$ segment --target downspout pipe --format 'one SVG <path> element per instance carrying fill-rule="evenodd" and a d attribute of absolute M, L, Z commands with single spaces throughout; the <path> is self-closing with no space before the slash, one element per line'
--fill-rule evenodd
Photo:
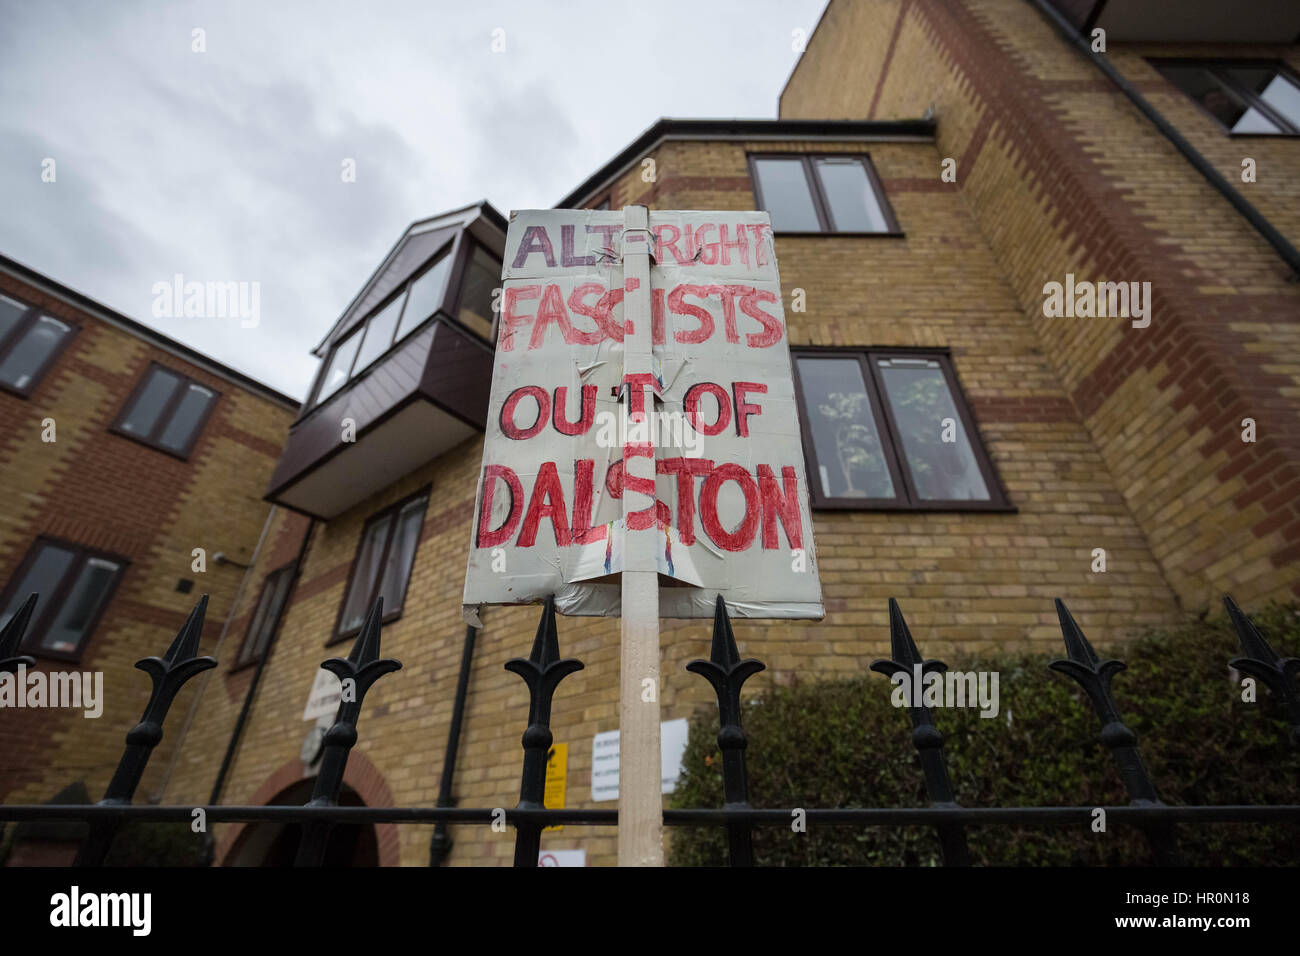
<path fill-rule="evenodd" d="M 202 676 L 198 692 L 194 695 L 184 723 L 178 736 L 173 754 L 161 781 L 157 786 L 150 799 L 151 804 L 161 802 L 178 764 L 188 734 L 213 673 L 209 671 Z M 269 529 L 277 511 L 277 506 L 272 505 L 264 522 L 249 565 L 241 565 L 245 570 L 223 623 L 221 632 L 211 653 L 214 658 L 218 658 L 224 646 L 230 626 L 238 608 L 252 572 L 252 568 L 257 563 Z M 223 556 L 214 554 L 214 563 L 223 563 L 217 559 Z"/>
<path fill-rule="evenodd" d="M 467 626 L 466 630 L 456 693 L 443 764 L 437 808 L 455 806 L 452 796 L 452 787 L 460 735 L 467 695 L 470 671 L 478 630 L 472 626 Z M 453 845 L 445 822 L 438 822 L 430 841 L 430 867 L 442 866 Z"/>
<path fill-rule="evenodd" d="M 1046 18 L 1053 23 L 1066 40 L 1093 63 L 1175 147 L 1191 164 L 1251 225 L 1274 249 L 1292 270 L 1293 278 L 1300 278 L 1300 251 L 1251 203 L 1126 80 L 1104 56 L 1093 51 L 1087 39 L 1047 0 L 1027 0 Z"/>
<path fill-rule="evenodd" d="M 295 560 L 293 581 L 282 608 L 280 618 L 276 623 L 276 631 L 271 637 L 257 664 L 228 744 L 207 805 L 212 806 L 219 805 L 226 780 L 245 724 L 251 711 L 252 704 L 264 672 L 270 660 L 278 638 L 278 634 L 287 613 L 302 573 L 305 556 L 316 527 L 315 519 L 309 522 Z M 215 843 L 210 832 L 205 842 L 205 865 L 212 865 L 215 851 Z"/>

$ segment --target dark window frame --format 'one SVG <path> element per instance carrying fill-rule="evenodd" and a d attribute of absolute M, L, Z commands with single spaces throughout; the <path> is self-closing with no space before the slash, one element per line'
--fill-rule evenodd
<path fill-rule="evenodd" d="M 39 320 L 41 315 L 46 315 L 50 318 L 69 326 L 69 332 L 41 365 L 33 371 L 28 387 L 19 388 L 0 381 L 1 390 L 25 399 L 33 394 L 55 363 L 68 347 L 81 329 L 81 325 L 64 317 L 52 314 L 16 295 L 1 289 L 0 294 L 27 307 L 13 329 L 7 334 L 0 337 L 0 363 L 6 358 L 11 350 Z"/>
<path fill-rule="evenodd" d="M 791 361 L 811 505 L 816 510 L 931 512 L 1015 512 L 979 430 L 969 401 L 959 382 L 949 349 L 852 346 L 791 346 Z M 965 499 L 939 500 L 921 499 L 917 494 L 899 429 L 882 380 L 873 360 L 878 357 L 924 359 L 938 362 L 990 498 L 986 501 Z M 825 495 L 817 478 L 819 464 L 813 443 L 810 419 L 798 362 L 799 357 L 856 359 L 860 365 L 882 449 L 896 494 L 896 498 L 850 498 Z"/>
<path fill-rule="evenodd" d="M 407 505 L 423 497 L 425 501 L 425 509 L 421 516 L 420 532 L 409 563 L 404 571 L 404 585 L 402 589 L 402 602 L 396 608 L 386 608 L 381 622 L 385 625 L 398 619 L 402 616 L 413 570 L 419 551 L 419 535 L 422 537 L 432 485 L 428 485 L 371 515 L 361 529 L 346 583 L 336 616 L 336 621 L 326 647 L 356 637 L 363 625 L 345 631 L 341 630 L 369 530 L 375 524 L 389 517 L 394 519 L 385 539 L 384 545 L 377 563 L 378 573 L 365 602 L 367 612 L 383 584 L 383 573 L 398 527 L 396 519 Z"/>
<path fill-rule="evenodd" d="M 269 572 L 263 580 L 256 603 L 252 606 L 249 625 L 234 664 L 231 668 L 233 672 L 255 664 L 265 657 L 276 639 L 281 623 L 285 616 L 293 590 L 293 580 L 296 576 L 297 561 L 290 562 Z M 279 583 L 281 576 L 288 574 L 290 579 L 283 603 L 276 612 L 274 620 L 269 623 L 270 631 L 260 652 L 253 654 L 254 638 L 253 628 L 257 621 L 258 612 L 271 589 Z"/>
<path fill-rule="evenodd" d="M 1250 58 L 1237 59 L 1218 57 L 1201 58 L 1191 57 L 1148 57 L 1147 61 L 1165 81 L 1177 91 L 1179 95 L 1193 103 L 1200 112 L 1207 116 L 1228 136 L 1243 138 L 1261 137 L 1270 138 L 1300 137 L 1300 126 L 1283 116 L 1261 99 L 1257 93 L 1243 86 L 1231 76 L 1222 71 L 1231 68 L 1249 68 L 1270 69 L 1283 76 L 1295 86 L 1300 87 L 1300 76 L 1281 60 Z M 1216 81 L 1279 127 L 1280 132 L 1235 132 L 1216 115 L 1161 70 L 1161 66 L 1203 69 L 1210 73 Z"/>
<path fill-rule="evenodd" d="M 52 594 L 40 594 L 35 611 L 20 645 L 20 652 L 37 658 L 79 663 L 85 653 L 103 617 L 120 587 L 130 563 L 129 559 L 118 554 L 86 546 L 50 535 L 41 534 L 36 537 L 0 594 L 0 607 L 6 607 L 14 599 L 19 584 L 44 547 L 54 547 L 74 552 L 74 558 Z M 63 605 L 69 591 L 88 560 L 96 558 L 113 562 L 118 566 L 104 600 L 84 629 L 79 643 L 74 651 L 60 651 L 41 647 L 37 637 L 42 637 Z"/>
<path fill-rule="evenodd" d="M 118 411 L 108 431 L 112 433 L 183 461 L 188 461 L 223 395 L 217 389 L 174 368 L 152 360 Z M 154 374 L 155 368 L 181 379 L 164 405 L 152 430 L 147 436 L 129 431 L 122 426 L 126 417 Z M 184 448 L 178 451 L 161 444 L 160 440 L 174 416 L 190 385 L 195 385 L 213 394 L 212 398 L 194 427 Z"/>
<path fill-rule="evenodd" d="M 802 159 L 805 178 L 812 198 L 814 211 L 822 228 L 818 231 L 772 229 L 775 235 L 786 236 L 880 237 L 901 239 L 905 235 L 887 196 L 869 153 L 808 153 L 785 151 L 781 152 L 756 152 L 747 154 L 747 163 L 756 209 L 765 210 L 756 162 L 765 159 Z M 864 167 L 870 185 L 887 227 L 886 231 L 838 231 L 834 229 L 834 217 L 815 168 L 816 161 L 823 159 L 854 159 Z"/>
<path fill-rule="evenodd" d="M 463 295 L 463 282 L 475 249 L 480 247 L 495 259 L 500 259 L 486 244 L 480 242 L 465 230 L 461 230 L 445 242 L 411 275 L 331 345 L 322 362 L 312 387 L 305 417 L 346 391 L 354 381 L 367 374 L 389 357 L 396 348 L 436 320 L 446 321 L 482 341 L 483 336 L 461 323 L 457 317 Z M 408 304 L 410 288 L 445 257 L 450 257 L 451 265 L 437 307 L 424 319 L 398 340 L 397 336 Z M 372 319 L 400 297 L 405 298 L 394 329 L 394 337 L 388 344 L 387 348 L 365 366 L 356 367 Z M 335 353 L 354 333 L 362 335 L 357 352 L 349 366 L 346 379 L 335 392 L 323 399 L 318 398 L 325 383 L 325 377 Z"/>

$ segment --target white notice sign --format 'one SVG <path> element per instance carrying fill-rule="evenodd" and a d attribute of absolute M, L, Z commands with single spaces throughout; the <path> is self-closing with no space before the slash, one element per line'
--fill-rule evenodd
<path fill-rule="evenodd" d="M 653 533 L 658 574 L 672 583 L 658 591 L 661 618 L 711 618 L 720 594 L 734 617 L 821 618 L 823 611 L 786 325 L 770 221 L 767 212 L 649 211 L 649 229 L 629 231 L 627 242 L 650 246 L 650 371 L 624 369 L 625 298 L 636 278 L 625 278 L 622 261 L 625 215 L 622 211 L 542 210 L 512 212 L 506 244 L 498 338 L 463 603 L 472 624 L 480 606 L 537 603 L 554 594 L 556 610 L 573 615 L 618 616 L 621 603 L 619 579 L 629 533 Z M 631 493 L 654 503 L 624 516 L 624 486 Z"/>
<path fill-rule="evenodd" d="M 303 715 L 302 720 L 313 720 L 323 717 L 334 717 L 337 713 L 341 698 L 341 684 L 338 678 L 332 673 L 323 669 L 318 669 Z"/>
<path fill-rule="evenodd" d="M 591 786 L 593 802 L 617 800 L 619 796 L 619 762 L 620 732 L 616 730 L 596 734 L 593 739 L 592 781 Z M 665 794 L 673 792 L 682 771 L 682 761 L 688 738 L 688 719 L 679 719 L 661 722 L 661 792 Z"/>
<path fill-rule="evenodd" d="M 538 866 L 543 867 L 585 867 L 585 850 L 580 849 L 576 850 L 544 850 L 539 852 L 539 859 Z"/>

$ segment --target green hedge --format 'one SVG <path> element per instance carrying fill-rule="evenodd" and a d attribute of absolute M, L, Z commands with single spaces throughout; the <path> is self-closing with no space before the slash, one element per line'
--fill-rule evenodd
<path fill-rule="evenodd" d="M 1171 630 L 1140 634 L 1115 653 L 1129 665 L 1112 683 L 1122 718 L 1139 735 L 1140 751 L 1163 800 L 1170 804 L 1300 804 L 1300 751 L 1290 743 L 1289 725 L 1272 693 L 1260 684 L 1253 704 L 1241 702 L 1242 688 L 1231 682 L 1227 661 L 1242 652 L 1226 621 L 1195 621 Z M 892 686 L 886 676 L 870 673 L 852 679 L 773 689 L 745 703 L 751 802 L 756 808 L 922 807 L 927 801 L 907 710 L 890 705 Z M 958 802 L 967 806 L 1114 806 L 1129 802 L 1111 756 L 1098 739 L 1099 725 L 1089 702 L 1073 680 L 1046 667 L 1047 661 L 1064 656 L 1062 652 L 948 660 L 950 669 L 1000 672 L 998 717 L 981 719 L 976 708 L 935 709 Z M 769 866 L 868 865 L 940 865 L 942 856 L 932 827 L 811 827 L 799 835 L 787 827 L 754 829 L 755 863 Z M 1131 828 L 1114 823 L 1102 834 L 1085 827 L 970 827 L 967 832 L 973 858 L 981 865 L 1149 865 L 1153 859 L 1142 835 Z M 1300 825 L 1203 824 L 1179 826 L 1179 839 L 1189 865 L 1295 865 L 1300 859 Z M 723 795 L 716 706 L 693 716 L 683 772 L 671 804 L 677 808 L 722 806 Z M 670 841 L 671 865 L 726 865 L 726 842 L 721 827 L 673 828 Z M 1300 609 L 1272 606 L 1252 615 L 1277 654 L 1300 657 Z M 924 656 L 925 634 L 914 635 Z"/>

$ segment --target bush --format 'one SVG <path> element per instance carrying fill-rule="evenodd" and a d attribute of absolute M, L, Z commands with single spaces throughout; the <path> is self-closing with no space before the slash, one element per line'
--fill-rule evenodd
<path fill-rule="evenodd" d="M 203 865 L 205 834 L 193 832 L 189 822 L 142 822 L 132 821 L 122 825 L 116 835 L 105 860 L 105 866 L 116 867 L 194 867 Z"/>
<path fill-rule="evenodd" d="M 1291 742 L 1288 722 L 1274 694 L 1260 683 L 1254 704 L 1244 704 L 1226 662 L 1243 653 L 1227 621 L 1195 621 L 1167 631 L 1144 633 L 1113 653 L 1129 665 L 1112 683 L 1122 720 L 1139 735 L 1140 752 L 1162 800 L 1171 805 L 1300 803 L 1300 751 Z M 773 689 L 747 702 L 744 713 L 751 802 L 756 808 L 922 807 L 928 803 L 907 709 L 890 705 L 892 686 L 885 676 L 872 673 L 852 679 Z M 1064 657 L 1064 645 L 1059 654 L 983 657 L 949 661 L 950 670 L 1000 671 L 998 717 L 981 719 L 977 708 L 934 709 L 958 803 L 967 806 L 1115 806 L 1129 803 L 1112 756 L 1099 741 L 1099 724 L 1090 703 L 1075 681 L 1046 667 L 1047 660 Z M 787 826 L 754 828 L 755 863 L 768 866 L 875 865 L 941 865 L 942 859 L 934 828 L 914 826 L 812 826 L 797 835 Z M 987 826 L 966 828 L 972 859 L 980 865 L 1151 865 L 1152 854 L 1139 830 L 1115 823 L 1102 835 L 1081 826 Z M 1177 827 L 1181 848 L 1190 865 L 1294 865 L 1300 858 L 1300 825 L 1186 824 Z M 716 706 L 694 715 L 682 773 L 671 804 L 676 808 L 722 806 L 723 792 Z M 672 828 L 671 865 L 726 865 L 726 831 L 712 827 Z M 1275 651 L 1283 656 L 1300 656 L 1300 610 L 1273 606 L 1252 616 Z M 914 635 L 924 656 L 924 634 Z"/>

